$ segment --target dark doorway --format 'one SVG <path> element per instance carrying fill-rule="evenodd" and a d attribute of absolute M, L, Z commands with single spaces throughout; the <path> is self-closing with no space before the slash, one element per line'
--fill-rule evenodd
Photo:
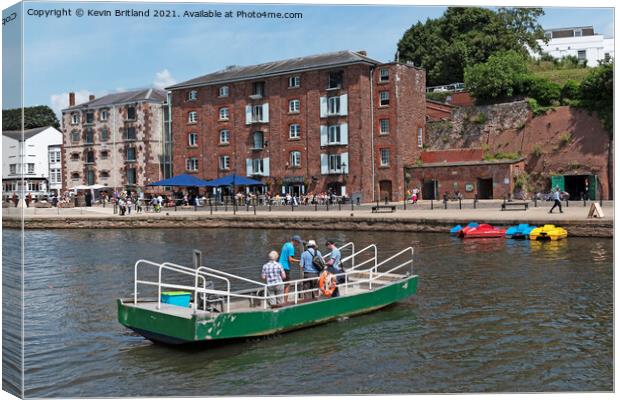
<path fill-rule="evenodd" d="M 581 200 L 584 198 L 581 196 L 586 196 L 586 198 L 589 198 L 589 179 L 590 175 L 564 175 L 564 190 L 570 195 L 569 200 Z"/>
<path fill-rule="evenodd" d="M 343 183 L 339 182 L 331 182 L 327 184 L 327 190 L 337 196 L 340 196 L 344 194 L 343 191 L 343 187 L 344 187 Z"/>
<path fill-rule="evenodd" d="M 383 180 L 379 182 L 380 200 L 383 201 L 387 199 L 387 201 L 392 201 L 392 182 L 389 180 Z"/>
<path fill-rule="evenodd" d="M 438 181 L 434 180 L 425 180 L 423 181 L 422 190 L 422 199 L 429 200 L 431 199 L 438 200 Z"/>
<path fill-rule="evenodd" d="M 479 199 L 493 199 L 493 182 L 492 178 L 477 178 L 477 191 Z"/>

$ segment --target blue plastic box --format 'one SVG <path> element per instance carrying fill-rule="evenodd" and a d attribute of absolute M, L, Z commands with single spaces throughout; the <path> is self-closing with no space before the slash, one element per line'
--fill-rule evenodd
<path fill-rule="evenodd" d="M 164 303 L 187 308 L 190 306 L 190 302 L 191 294 L 190 292 L 178 291 L 172 291 L 168 292 L 161 292 L 161 302 Z"/>

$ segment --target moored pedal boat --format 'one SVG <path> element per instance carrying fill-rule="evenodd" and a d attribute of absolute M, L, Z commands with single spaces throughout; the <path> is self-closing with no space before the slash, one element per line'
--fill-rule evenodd
<path fill-rule="evenodd" d="M 567 237 L 568 232 L 564 228 L 558 227 L 552 224 L 546 224 L 542 227 L 534 228 L 530 233 L 530 239 L 533 240 L 554 240 L 552 241 L 560 240 Z"/>
<path fill-rule="evenodd" d="M 458 232 L 458 236 L 462 238 L 496 238 L 503 237 L 505 233 L 505 229 L 501 229 L 487 224 L 481 224 L 474 227 L 467 227 Z"/>
<path fill-rule="evenodd" d="M 140 259 L 135 265 L 134 297 L 117 300 L 118 321 L 126 327 L 155 342 L 175 344 L 210 342 L 261 336 L 312 326 L 342 317 L 371 312 L 412 296 L 416 293 L 418 277 L 412 273 L 413 259 L 413 248 L 409 247 L 378 263 L 376 245 L 371 245 L 357 252 L 352 243 L 347 243 L 353 249 L 351 255 L 341 260 L 349 266 L 341 275 L 345 282 L 338 284 L 340 297 L 319 297 L 315 299 L 301 299 L 302 295 L 310 295 L 315 289 L 303 289 L 303 282 L 318 278 L 301 279 L 288 282 L 290 289 L 288 295 L 281 295 L 288 302 L 271 307 L 267 303 L 277 299 L 275 295 L 269 296 L 266 284 L 219 270 L 203 266 L 198 260 L 193 268 L 170 263 L 156 263 Z M 163 295 L 179 294 L 183 291 L 191 296 L 190 302 L 186 305 L 181 301 L 174 304 L 162 301 Z M 138 285 L 156 289 L 157 297 L 138 297 Z M 161 281 L 163 271 L 176 278 L 172 281 Z M 242 284 L 246 289 L 233 290 L 232 285 Z M 149 270 L 155 279 L 141 277 Z M 162 292 L 172 289 L 176 292 Z"/>
<path fill-rule="evenodd" d="M 526 224 L 518 224 L 520 225 L 510 227 L 506 230 L 505 237 L 513 239 L 528 239 L 532 230 L 537 227 Z"/>
<path fill-rule="evenodd" d="M 457 225 L 450 230 L 450 235 L 458 235 L 458 232 L 462 230 L 464 228 L 460 225 Z M 475 227 L 479 225 L 479 224 L 475 222 L 471 222 L 466 226 L 469 227 Z"/>

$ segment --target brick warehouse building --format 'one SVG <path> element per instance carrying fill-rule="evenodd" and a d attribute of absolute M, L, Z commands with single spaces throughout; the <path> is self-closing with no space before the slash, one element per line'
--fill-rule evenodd
<path fill-rule="evenodd" d="M 386 197 L 397 200 L 403 197 L 404 178 L 403 167 L 415 161 L 422 147 L 425 125 L 425 71 L 409 65 L 379 62 L 367 57 L 365 52 L 341 51 L 244 67 L 235 66 L 169 87 L 173 141 L 173 174 L 192 173 L 203 179 L 212 179 L 234 173 L 260 179 L 266 186 L 260 189 L 299 194 L 332 190 L 339 194 L 358 197 L 363 201 Z"/>
<path fill-rule="evenodd" d="M 92 185 L 97 184 L 120 190 L 136 188 L 163 178 L 163 156 L 164 114 L 168 112 L 165 103 L 167 96 L 165 91 L 154 89 L 142 89 L 133 91 L 110 94 L 97 99 L 91 95 L 88 102 L 76 105 L 74 93 L 69 94 L 69 108 L 62 110 L 63 154 L 63 188 L 68 189 L 81 185 Z"/>

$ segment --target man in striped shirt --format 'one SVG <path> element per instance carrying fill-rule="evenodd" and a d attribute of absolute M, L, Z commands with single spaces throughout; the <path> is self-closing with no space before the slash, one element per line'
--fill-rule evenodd
<path fill-rule="evenodd" d="M 263 265 L 261 277 L 265 280 L 268 286 L 267 289 L 268 303 L 271 307 L 276 304 L 280 304 L 284 302 L 284 287 L 283 280 L 286 276 L 285 272 L 281 265 L 276 261 L 278 258 L 278 252 L 274 250 L 269 253 L 269 257 L 270 261 Z"/>

